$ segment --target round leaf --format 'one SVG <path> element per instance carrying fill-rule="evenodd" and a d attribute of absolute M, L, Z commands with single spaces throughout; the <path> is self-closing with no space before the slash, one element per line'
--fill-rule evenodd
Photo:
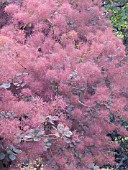
<path fill-rule="evenodd" d="M 7 146 L 6 148 L 6 152 L 9 154 L 13 153 L 12 152 L 12 146 Z"/>
<path fill-rule="evenodd" d="M 70 131 L 65 131 L 64 134 L 66 137 L 71 137 L 72 136 L 72 132 Z"/>
<path fill-rule="evenodd" d="M 64 125 L 62 124 L 58 124 L 57 128 L 59 132 L 59 133 L 63 133 L 64 131 Z"/>
<path fill-rule="evenodd" d="M 4 83 L 0 85 L 0 87 L 6 89 L 10 87 L 11 86 L 10 83 L 6 82 L 4 82 Z"/>
<path fill-rule="evenodd" d="M 4 159 L 6 155 L 4 153 L 0 153 L 0 160 L 3 160 Z"/>
<path fill-rule="evenodd" d="M 14 154 L 10 154 L 9 157 L 10 160 L 13 161 L 17 158 L 16 157 Z"/>

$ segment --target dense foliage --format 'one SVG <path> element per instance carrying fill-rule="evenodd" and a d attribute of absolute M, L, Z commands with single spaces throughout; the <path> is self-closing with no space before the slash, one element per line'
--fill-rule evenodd
<path fill-rule="evenodd" d="M 128 0 L 103 0 L 103 2 L 102 6 L 104 6 L 106 10 L 105 15 L 107 15 L 108 16 L 110 20 L 113 25 L 113 29 L 116 34 L 118 37 L 123 39 L 124 43 L 126 46 L 127 48 L 128 46 L 128 19 L 127 14 L 128 16 Z"/>
<path fill-rule="evenodd" d="M 117 37 L 121 38 L 122 39 L 124 44 L 126 47 L 126 51 L 128 54 L 128 16 L 127 18 L 128 12 L 128 0 L 103 0 L 102 6 L 104 6 L 106 10 L 105 14 L 110 21 L 113 25 L 113 31 L 116 33 Z M 112 139 L 118 141 L 118 142 L 120 145 L 120 146 L 116 151 L 115 157 L 117 162 L 115 168 L 117 170 L 122 170 L 126 169 L 127 166 L 128 168 L 128 139 L 127 137 L 123 138 L 121 136 L 120 137 L 118 133 L 116 134 L 111 133 L 111 135 Z M 128 129 L 128 120 L 126 120 L 120 119 L 120 123 Z M 127 58 L 125 59 L 128 59 L 128 55 Z"/>
<path fill-rule="evenodd" d="M 8 21 L 1 26 L 0 35 L 0 132 L 0 160 L 5 167 L 9 166 L 10 170 L 17 169 L 17 162 L 27 162 L 28 159 L 34 159 L 40 156 L 43 158 L 44 170 L 90 170 L 93 163 L 100 166 L 107 164 L 114 165 L 114 151 L 118 146 L 117 142 L 110 137 L 110 133 L 118 133 L 122 138 L 127 135 L 127 131 L 125 127 L 121 125 L 120 119 L 128 119 L 127 109 L 128 105 L 127 101 L 128 95 L 128 77 L 125 49 L 121 40 L 116 37 L 112 31 L 112 26 L 106 19 L 104 15 L 105 10 L 101 6 L 101 1 L 97 0 L 75 0 L 24 0 L 12 3 L 5 7 L 5 13 Z"/>

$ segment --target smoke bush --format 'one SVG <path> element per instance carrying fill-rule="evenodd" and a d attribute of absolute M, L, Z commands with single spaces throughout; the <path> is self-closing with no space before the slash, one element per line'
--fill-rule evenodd
<path fill-rule="evenodd" d="M 89 170 L 93 163 L 101 166 L 105 164 L 114 164 L 114 149 L 118 147 L 117 143 L 111 140 L 108 134 L 114 131 L 123 136 L 127 135 L 127 130 L 119 124 L 119 118 L 128 119 L 127 109 L 126 111 L 128 94 L 127 64 L 125 60 L 125 49 L 121 40 L 116 37 L 112 31 L 112 26 L 106 19 L 104 15 L 104 10 L 101 6 L 100 0 L 76 0 L 78 1 L 70 0 L 23 0 L 22 3 L 9 4 L 5 7 L 5 11 L 10 17 L 9 23 L 2 27 L 0 31 L 0 127 L 0 138 L 3 147 L 10 146 L 14 146 L 23 152 L 18 154 L 11 150 L 11 162 L 16 154 L 17 154 L 17 161 L 22 162 L 28 159 L 36 159 L 38 156 L 43 158 L 44 169 L 63 170 Z M 2 150 L 0 160 L 5 160 L 4 154 Z M 16 166 L 15 162 L 10 166 Z"/>

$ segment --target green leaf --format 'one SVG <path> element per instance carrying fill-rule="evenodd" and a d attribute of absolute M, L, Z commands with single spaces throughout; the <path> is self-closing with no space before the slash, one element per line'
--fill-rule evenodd
<path fill-rule="evenodd" d="M 66 137 L 71 137 L 72 136 L 72 132 L 70 131 L 65 131 L 64 134 Z"/>
<path fill-rule="evenodd" d="M 71 143 L 70 139 L 65 137 L 62 139 L 67 143 Z"/>
<path fill-rule="evenodd" d="M 16 157 L 14 154 L 10 154 L 9 157 L 10 160 L 13 161 L 17 158 Z"/>
<path fill-rule="evenodd" d="M 31 134 L 27 134 L 24 136 L 24 140 L 32 139 L 33 137 L 33 135 Z"/>
<path fill-rule="evenodd" d="M 58 124 L 57 129 L 59 132 L 59 133 L 63 133 L 64 131 L 64 125 L 62 124 Z"/>
<path fill-rule="evenodd" d="M 29 159 L 24 159 L 23 161 L 23 165 L 28 166 L 29 164 Z"/>
<path fill-rule="evenodd" d="M 13 151 L 17 154 L 22 152 L 22 150 L 18 149 L 14 147 L 13 146 Z"/>
<path fill-rule="evenodd" d="M 40 141 L 41 139 L 41 138 L 37 136 L 32 139 L 35 141 Z"/>
<path fill-rule="evenodd" d="M 45 145 L 48 147 L 49 147 L 53 144 L 49 142 Z"/>
<path fill-rule="evenodd" d="M 9 154 L 13 153 L 12 152 L 12 146 L 7 146 L 6 148 L 6 152 Z"/>
<path fill-rule="evenodd" d="M 6 89 L 10 87 L 12 85 L 10 83 L 6 82 L 4 82 L 4 83 L 0 85 L 0 87 Z"/>
<path fill-rule="evenodd" d="M 4 159 L 6 155 L 4 153 L 0 153 L 0 160 L 3 160 Z"/>

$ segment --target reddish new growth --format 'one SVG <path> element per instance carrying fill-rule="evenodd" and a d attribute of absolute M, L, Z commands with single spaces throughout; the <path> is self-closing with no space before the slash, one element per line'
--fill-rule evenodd
<path fill-rule="evenodd" d="M 122 136 L 127 134 L 127 130 L 119 124 L 119 118 L 128 119 L 127 109 L 128 105 L 127 101 L 128 95 L 128 74 L 127 70 L 128 66 L 125 60 L 125 49 L 121 40 L 116 37 L 113 33 L 111 24 L 106 19 L 104 15 L 104 10 L 101 6 L 101 0 L 23 0 L 22 3 L 9 4 L 5 7 L 5 11 L 11 18 L 9 22 L 1 28 L 0 33 L 0 138 L 4 146 L 12 145 L 22 150 L 17 156 L 17 161 L 24 161 L 24 159 L 35 159 L 41 156 L 43 159 L 44 169 L 61 170 L 89 170 L 92 163 L 99 165 L 108 164 L 114 164 L 114 149 L 119 146 L 106 135 L 113 131 L 117 132 Z M 110 121 L 110 115 L 114 115 L 114 121 Z"/>

